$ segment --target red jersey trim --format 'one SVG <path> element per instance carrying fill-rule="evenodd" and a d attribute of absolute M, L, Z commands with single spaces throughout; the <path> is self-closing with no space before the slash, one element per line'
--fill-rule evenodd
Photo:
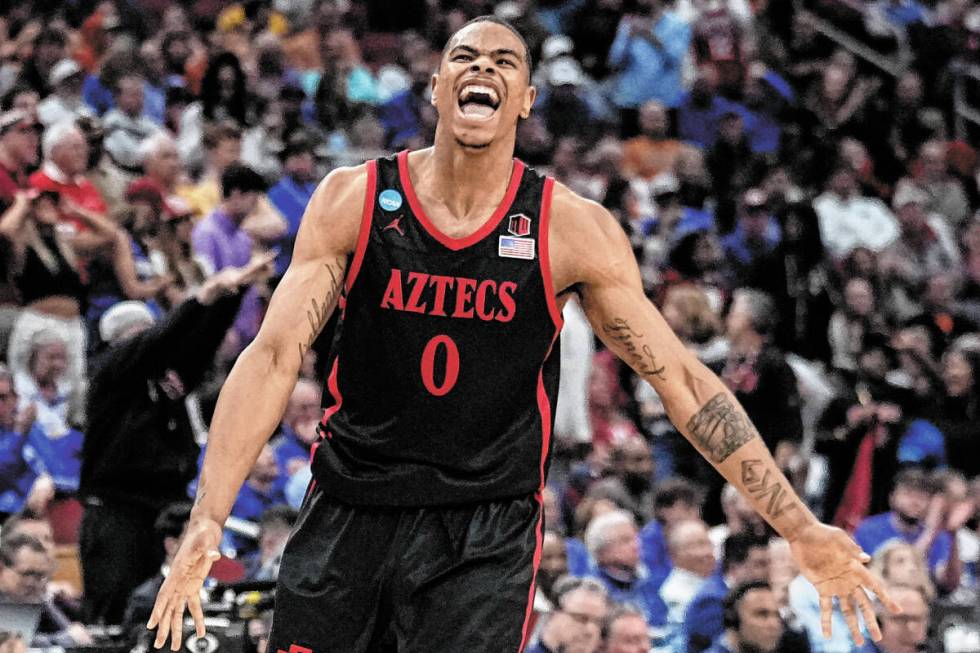
<path fill-rule="evenodd" d="M 558 306 L 552 276 L 549 243 L 549 236 L 551 205 L 554 183 L 554 178 L 547 177 L 544 183 L 539 220 L 539 260 L 545 293 L 545 298 L 550 316 L 557 330 L 562 329 L 563 321 L 561 311 Z"/>
<path fill-rule="evenodd" d="M 354 254 L 345 284 L 346 293 L 349 294 L 361 267 L 367 247 L 372 224 L 377 182 L 377 162 L 373 160 L 366 163 L 367 182 L 361 222 Z"/>
<path fill-rule="evenodd" d="M 544 509 L 542 491 L 535 492 L 534 498 L 538 505 L 539 514 L 535 530 L 535 550 L 533 558 L 532 576 L 522 629 L 522 635 L 520 644 L 517 650 L 520 653 L 524 650 L 528 640 L 529 630 L 529 626 L 533 609 L 536 587 L 536 579 L 541 557 L 543 536 L 542 529 Z"/>
<path fill-rule="evenodd" d="M 327 382 L 327 388 L 334 400 L 334 405 L 324 411 L 321 421 L 321 428 L 326 432 L 325 430 L 330 418 L 339 411 L 342 406 L 343 400 L 337 381 L 339 358 L 339 354 L 334 361 Z M 328 432 L 328 440 L 330 435 Z"/>
<path fill-rule="evenodd" d="M 397 155 L 400 180 L 408 200 L 409 206 L 425 230 L 440 243 L 451 250 L 457 251 L 475 244 L 480 241 L 494 231 L 515 199 L 524 171 L 524 164 L 520 161 L 514 158 L 511 178 L 503 199 L 489 219 L 475 233 L 463 238 L 453 238 L 441 232 L 427 216 L 418 198 L 412 185 L 408 168 L 408 150 L 404 150 Z"/>

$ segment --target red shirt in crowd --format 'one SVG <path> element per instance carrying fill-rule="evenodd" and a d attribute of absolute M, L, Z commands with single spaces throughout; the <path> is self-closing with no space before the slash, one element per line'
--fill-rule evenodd
<path fill-rule="evenodd" d="M 108 208 L 100 192 L 90 181 L 80 176 L 71 180 L 58 168 L 49 162 L 45 162 L 42 167 L 30 176 L 29 180 L 32 187 L 42 191 L 53 191 L 66 198 L 78 206 L 96 213 L 107 214 Z M 67 218 L 67 221 L 75 225 L 78 230 L 84 231 L 89 228 L 85 223 L 76 218 Z"/>

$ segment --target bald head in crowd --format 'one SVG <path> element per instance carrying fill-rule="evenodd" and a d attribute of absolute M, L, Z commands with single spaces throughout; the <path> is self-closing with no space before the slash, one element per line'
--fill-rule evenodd
<path fill-rule="evenodd" d="M 674 567 L 689 572 L 706 579 L 714 571 L 716 563 L 713 546 L 708 535 L 708 527 L 700 520 L 685 520 L 674 525 L 669 531 L 667 537 L 668 550 Z"/>

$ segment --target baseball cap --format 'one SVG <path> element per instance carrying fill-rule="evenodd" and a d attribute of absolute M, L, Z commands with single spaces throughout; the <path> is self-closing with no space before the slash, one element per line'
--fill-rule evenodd
<path fill-rule="evenodd" d="M 65 58 L 57 62 L 52 69 L 49 75 L 49 82 L 53 87 L 76 75 L 82 73 L 82 69 L 78 63 L 74 60 L 69 58 Z"/>
<path fill-rule="evenodd" d="M 145 302 L 130 300 L 117 303 L 104 313 L 99 322 L 99 332 L 102 339 L 107 343 L 113 343 L 121 337 L 127 330 L 136 325 L 141 324 L 152 325 L 155 321 L 154 317 Z"/>

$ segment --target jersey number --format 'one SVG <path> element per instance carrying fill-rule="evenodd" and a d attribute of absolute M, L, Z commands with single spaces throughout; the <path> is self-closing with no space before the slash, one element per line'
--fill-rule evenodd
<path fill-rule="evenodd" d="M 421 360 L 421 378 L 426 389 L 433 395 L 438 397 L 447 394 L 454 386 L 458 378 L 460 361 L 458 348 L 453 340 L 447 335 L 437 335 L 428 342 L 423 352 Z M 434 362 L 441 344 L 445 349 L 445 367 L 444 376 L 441 384 L 437 384 L 434 377 Z"/>

